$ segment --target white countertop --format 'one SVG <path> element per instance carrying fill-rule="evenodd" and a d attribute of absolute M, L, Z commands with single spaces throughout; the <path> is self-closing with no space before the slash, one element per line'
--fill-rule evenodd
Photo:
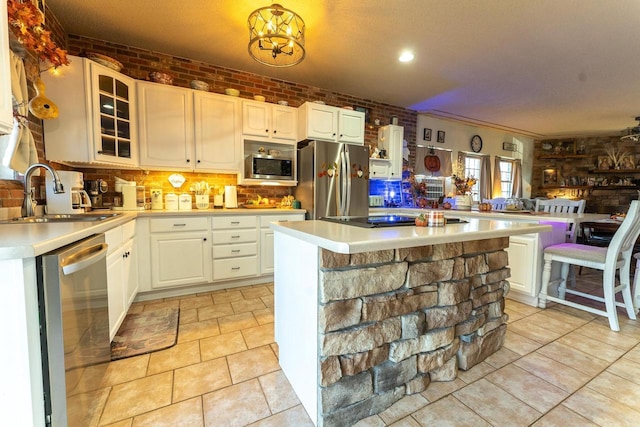
<path fill-rule="evenodd" d="M 425 245 L 485 239 L 532 233 L 547 232 L 552 230 L 552 226 L 526 222 L 487 220 L 470 218 L 468 223 L 450 224 L 443 227 L 425 227 L 407 226 L 372 228 L 365 228 L 335 223 L 321 220 L 311 221 L 279 222 L 271 223 L 270 227 L 276 231 L 332 251 L 338 253 L 350 254 L 378 250 L 413 247 Z"/>
<path fill-rule="evenodd" d="M 0 259 L 15 259 L 35 257 L 90 236 L 97 233 L 102 233 L 137 217 L 188 216 L 251 215 L 276 215 L 300 213 L 305 213 L 305 209 L 239 209 L 214 209 L 183 211 L 150 210 L 144 211 L 123 211 L 95 210 L 90 213 L 122 213 L 116 217 L 96 222 L 68 222 L 0 224 Z"/>

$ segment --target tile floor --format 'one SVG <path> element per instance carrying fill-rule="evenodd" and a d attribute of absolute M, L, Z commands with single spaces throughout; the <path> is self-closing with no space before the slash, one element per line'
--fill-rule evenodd
<path fill-rule="evenodd" d="M 357 426 L 533 426 L 587 426 L 640 425 L 640 321 L 631 321 L 621 315 L 621 333 L 612 332 L 604 318 L 558 305 L 542 310 L 509 300 L 505 306 L 510 318 L 504 348 L 467 372 L 461 371 L 456 381 L 431 384 L 425 392 L 404 398 L 382 413 L 360 421 Z M 131 310 L 141 311 L 166 306 L 181 308 L 178 344 L 171 349 L 114 362 L 108 366 L 101 414 L 99 424 L 115 427 L 166 426 L 287 426 L 303 427 L 313 425 L 278 365 L 278 350 L 273 338 L 273 285 L 258 285 L 184 297 L 135 303 Z M 579 287 L 596 284 L 599 276 L 587 273 L 578 277 Z"/>

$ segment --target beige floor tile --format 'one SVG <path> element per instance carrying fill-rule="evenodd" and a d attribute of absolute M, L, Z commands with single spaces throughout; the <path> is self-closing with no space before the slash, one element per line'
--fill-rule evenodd
<path fill-rule="evenodd" d="M 609 362 L 613 362 L 622 356 L 625 352 L 625 350 L 615 347 L 604 345 L 602 345 L 600 341 L 577 333 L 569 333 L 556 341 L 586 353 Z"/>
<path fill-rule="evenodd" d="M 385 423 L 390 424 L 399 420 L 405 417 L 427 405 L 429 403 L 421 394 L 415 394 L 406 396 L 396 402 L 391 406 L 379 414 L 380 417 Z"/>
<path fill-rule="evenodd" d="M 420 427 L 420 425 L 412 416 L 408 416 L 394 423 L 389 425 L 389 427 Z"/>
<path fill-rule="evenodd" d="M 212 319 L 210 320 L 191 323 L 179 327 L 178 336 L 178 343 L 182 343 L 209 337 L 220 335 L 220 330 L 217 319 Z"/>
<path fill-rule="evenodd" d="M 110 388 L 102 388 L 104 389 L 94 390 L 84 393 L 74 395 L 67 398 L 67 418 L 68 426 L 97 426 L 104 408 L 110 392 Z"/>
<path fill-rule="evenodd" d="M 244 426 L 267 417 L 271 415 L 269 408 L 261 389 L 258 380 L 256 379 L 237 384 L 208 394 L 203 395 L 203 406 L 205 422 L 205 426 L 210 427 L 239 427 Z"/>
<path fill-rule="evenodd" d="M 452 396 L 448 396 L 438 401 L 430 404 L 414 413 L 412 417 L 418 422 L 420 426 L 430 427 L 435 426 L 478 427 L 485 426 L 489 427 L 490 425 L 465 405 Z"/>
<path fill-rule="evenodd" d="M 86 392 L 95 389 L 97 386 L 101 388 L 123 383 L 142 378 L 146 375 L 149 358 L 149 354 L 114 361 L 106 364 L 89 366 L 85 368 L 74 387 L 69 394 L 74 394 Z"/>
<path fill-rule="evenodd" d="M 202 399 L 199 395 L 198 397 L 164 407 L 148 413 L 137 416 L 134 418 L 132 427 L 173 427 L 177 426 L 184 427 L 203 427 L 204 423 L 202 405 Z"/>
<path fill-rule="evenodd" d="M 257 322 L 261 325 L 269 323 L 274 323 L 274 315 L 273 308 L 264 308 L 266 309 L 254 310 L 253 312 L 254 318 L 255 316 Z"/>
<path fill-rule="evenodd" d="M 129 419 L 124 420 L 109 424 L 104 426 L 105 427 L 131 427 L 133 422 L 133 418 L 129 418 Z"/>
<path fill-rule="evenodd" d="M 485 359 L 484 361 L 495 368 L 499 368 L 505 366 L 505 365 L 514 361 L 521 357 L 521 355 L 505 347 L 502 348 Z"/>
<path fill-rule="evenodd" d="M 585 386 L 610 398 L 637 410 L 640 410 L 639 404 L 640 400 L 640 379 L 634 382 L 605 371 L 599 375 Z"/>
<path fill-rule="evenodd" d="M 199 321 L 203 321 L 231 315 L 235 314 L 231 305 L 231 303 L 225 303 L 223 304 L 217 304 L 209 306 L 198 308 L 198 317 Z"/>
<path fill-rule="evenodd" d="M 278 359 L 279 359 L 279 348 L 277 344 L 278 343 L 271 343 L 270 346 L 272 350 Z"/>
<path fill-rule="evenodd" d="M 485 362 L 481 362 L 470 369 L 466 371 L 460 370 L 458 372 L 458 377 L 463 381 L 468 384 L 479 379 L 496 370 L 496 368 L 489 364 Z"/>
<path fill-rule="evenodd" d="M 227 293 L 212 294 L 214 304 L 219 304 L 230 303 L 234 301 L 240 301 L 244 299 L 244 298 L 240 290 L 234 289 L 234 290 L 226 292 Z"/>
<path fill-rule="evenodd" d="M 202 296 L 197 296 L 185 298 L 180 299 L 180 309 L 190 309 L 203 307 L 213 305 L 213 301 L 211 295 L 206 295 Z"/>
<path fill-rule="evenodd" d="M 607 371 L 620 377 L 624 378 L 633 382 L 640 385 L 640 363 L 636 363 L 628 359 L 622 358 L 609 367 Z"/>
<path fill-rule="evenodd" d="M 262 309 L 267 308 L 263 302 L 260 298 L 256 298 L 252 299 L 244 300 L 231 302 L 233 309 L 236 314 L 248 312 Z"/>
<path fill-rule="evenodd" d="M 542 310 L 542 309 L 519 302 L 508 298 L 505 301 L 505 309 L 516 312 L 520 313 L 526 316 L 532 315 Z"/>
<path fill-rule="evenodd" d="M 166 308 L 179 308 L 179 300 L 164 301 L 162 300 L 153 300 L 144 303 L 144 307 L 143 311 L 151 311 Z"/>
<path fill-rule="evenodd" d="M 263 325 L 245 329 L 242 330 L 242 334 L 249 349 L 258 347 L 270 344 L 274 342 L 274 323 Z"/>
<path fill-rule="evenodd" d="M 167 406 L 171 403 L 173 376 L 173 372 L 166 372 L 125 383 L 113 386 L 102 415 L 100 423 L 105 424 L 111 423 L 151 411 L 162 407 Z"/>
<path fill-rule="evenodd" d="M 542 414 L 502 389 L 483 378 L 453 393 L 453 396 L 459 400 L 466 406 L 478 414 L 485 420 L 494 425 L 520 425 L 525 426 L 530 424 L 539 418 Z"/>
<path fill-rule="evenodd" d="M 194 309 L 186 309 L 188 310 L 182 309 L 180 310 L 179 323 L 180 325 L 184 325 L 190 323 L 197 322 L 198 320 L 198 313 L 197 309 L 193 308 Z"/>
<path fill-rule="evenodd" d="M 528 318 L 531 322 L 543 324 L 546 322 L 553 322 L 557 325 L 564 325 L 567 331 L 570 331 L 587 323 L 593 319 L 590 315 L 588 318 L 578 317 L 574 315 L 554 308 L 550 308 L 539 312 L 533 315 Z"/>
<path fill-rule="evenodd" d="M 542 324 L 538 324 L 530 322 L 528 317 L 512 323 L 511 322 L 508 326 L 511 331 L 532 340 L 542 344 L 546 344 L 556 339 L 565 334 L 568 330 L 558 331 L 553 329 L 553 325 Z"/>
<path fill-rule="evenodd" d="M 174 370 L 173 402 L 177 402 L 220 389 L 231 385 L 231 380 L 228 368 L 226 358 L 218 358 Z"/>
<path fill-rule="evenodd" d="M 181 344 L 177 344 L 174 346 L 167 349 L 155 352 L 150 354 L 149 364 L 147 373 L 150 375 L 198 363 L 201 361 L 200 356 L 200 348 L 198 340 L 194 340 Z"/>
<path fill-rule="evenodd" d="M 539 349 L 538 353 L 564 364 L 589 375 L 596 375 L 607 367 L 608 363 L 603 360 L 591 355 L 558 342 L 554 342 Z"/>
<path fill-rule="evenodd" d="M 569 393 L 534 375 L 514 365 L 510 364 L 486 376 L 486 379 L 532 407 L 542 413 L 547 412 L 569 395 Z"/>
<path fill-rule="evenodd" d="M 575 308 L 561 304 L 552 303 L 546 308 L 550 311 L 555 311 L 567 314 L 577 318 L 589 321 L 597 318 L 598 316 L 594 314 Z"/>
<path fill-rule="evenodd" d="M 269 288 L 268 286 L 256 286 L 254 287 L 245 287 L 240 290 L 245 300 L 248 300 L 262 297 L 263 296 L 272 296 L 273 292 Z"/>
<path fill-rule="evenodd" d="M 618 332 L 613 331 L 607 326 L 599 324 L 595 322 L 591 322 L 575 330 L 576 333 L 590 337 L 597 340 L 603 344 L 606 344 L 626 350 L 633 348 L 638 342 L 638 340 Z"/>
<path fill-rule="evenodd" d="M 640 412 L 633 410 L 617 401 L 585 387 L 580 390 L 568 398 L 563 405 L 593 422 L 602 426 L 631 426 L 638 425 L 640 418 Z"/>
<path fill-rule="evenodd" d="M 463 387 L 468 385 L 458 378 L 453 381 L 447 382 L 434 382 L 430 383 L 426 390 L 420 394 L 430 402 L 433 402 L 445 396 L 450 394 Z"/>
<path fill-rule="evenodd" d="M 378 415 L 375 415 L 368 417 L 361 420 L 352 425 L 352 427 L 383 427 L 387 425 Z"/>
<path fill-rule="evenodd" d="M 554 427 L 569 426 L 592 427 L 598 427 L 598 425 L 591 422 L 573 411 L 562 405 L 559 405 L 546 414 L 541 417 L 537 422 L 532 425 L 532 427 Z"/>
<path fill-rule="evenodd" d="M 515 311 L 508 309 L 510 308 L 505 308 L 505 312 L 508 316 L 508 323 L 511 323 L 521 319 L 527 316 L 528 315 Z"/>
<path fill-rule="evenodd" d="M 229 333 L 200 340 L 201 356 L 203 361 L 221 357 L 247 350 L 247 347 L 241 332 L 239 331 L 235 331 Z"/>
<path fill-rule="evenodd" d="M 274 414 L 291 408 L 301 404 L 295 392 L 281 369 L 258 378 L 260 384 L 271 411 Z"/>
<path fill-rule="evenodd" d="M 627 353 L 623 356 L 624 359 L 640 364 L 640 344 L 632 349 Z"/>
<path fill-rule="evenodd" d="M 298 406 L 268 417 L 261 420 L 255 423 L 250 424 L 249 427 L 294 427 L 314 427 L 314 424 L 309 417 L 302 405 L 298 405 Z"/>
<path fill-rule="evenodd" d="M 273 296 L 263 296 L 259 298 L 262 300 L 266 307 L 273 308 L 274 306 L 274 300 Z"/>
<path fill-rule="evenodd" d="M 547 357 L 538 352 L 534 352 L 514 362 L 515 365 L 539 377 L 561 389 L 569 393 L 573 393 L 589 381 L 591 376 L 570 367 L 562 363 Z"/>
<path fill-rule="evenodd" d="M 538 342 L 516 333 L 511 330 L 509 324 L 505 337 L 505 341 L 503 347 L 508 349 L 519 355 L 524 355 L 532 352 L 536 350 L 542 346 L 542 344 Z"/>
<path fill-rule="evenodd" d="M 223 317 L 218 318 L 221 333 L 223 334 L 252 327 L 259 326 L 255 318 L 251 312 L 250 312 Z"/>
<path fill-rule="evenodd" d="M 273 372 L 281 369 L 273 352 L 269 346 L 261 347 L 230 355 L 227 358 L 233 384 L 235 384 Z"/>

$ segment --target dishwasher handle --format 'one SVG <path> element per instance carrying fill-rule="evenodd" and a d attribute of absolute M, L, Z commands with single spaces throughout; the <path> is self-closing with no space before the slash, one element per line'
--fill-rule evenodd
<path fill-rule="evenodd" d="M 106 257 L 106 253 L 108 248 L 108 243 L 100 243 L 83 249 L 66 258 L 62 261 L 61 266 L 64 275 L 70 275 L 83 269 Z"/>

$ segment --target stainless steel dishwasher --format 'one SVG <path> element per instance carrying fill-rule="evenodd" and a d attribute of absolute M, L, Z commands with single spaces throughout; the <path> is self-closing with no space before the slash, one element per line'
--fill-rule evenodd
<path fill-rule="evenodd" d="M 101 398 L 101 381 L 110 360 L 110 350 L 106 266 L 107 245 L 103 234 L 97 234 L 37 258 L 38 284 L 45 404 L 46 425 L 56 426 L 75 426 L 96 425 L 100 409 L 98 402 Z"/>

